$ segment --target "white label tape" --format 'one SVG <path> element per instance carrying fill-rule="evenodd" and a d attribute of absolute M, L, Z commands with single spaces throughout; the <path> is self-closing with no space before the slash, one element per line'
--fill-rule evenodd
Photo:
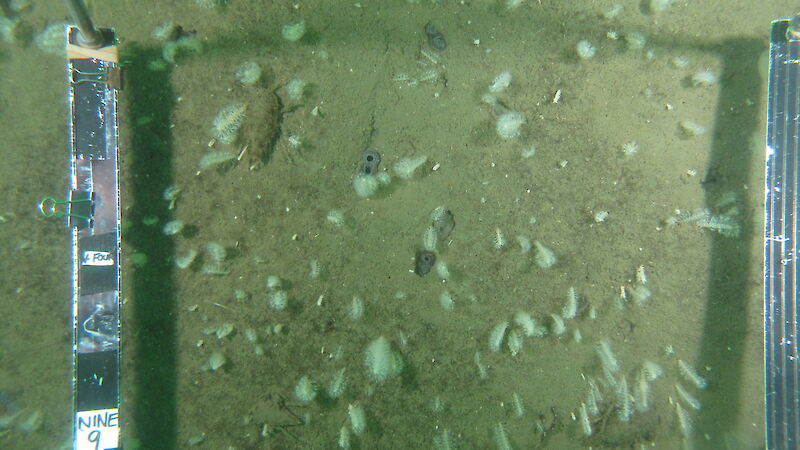
<path fill-rule="evenodd" d="M 74 450 L 98 450 L 115 449 L 119 447 L 119 409 L 108 409 L 104 410 L 99 410 L 76 412 L 75 421 Z"/>

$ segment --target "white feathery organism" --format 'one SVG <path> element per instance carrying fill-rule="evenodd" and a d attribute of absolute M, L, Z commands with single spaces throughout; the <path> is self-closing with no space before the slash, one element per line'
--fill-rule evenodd
<path fill-rule="evenodd" d="M 527 146 L 522 148 L 520 152 L 521 156 L 526 159 L 527 159 L 534 156 L 536 152 L 536 148 L 535 144 L 530 144 Z"/>
<path fill-rule="evenodd" d="M 654 381 L 660 377 L 663 373 L 663 369 L 656 363 L 648 360 L 645 360 L 642 365 L 642 370 L 645 374 L 648 381 Z"/>
<path fill-rule="evenodd" d="M 432 399 L 431 404 L 431 411 L 438 414 L 439 413 L 443 412 L 445 410 L 445 406 L 444 402 L 441 397 L 442 396 L 437 395 Z"/>
<path fill-rule="evenodd" d="M 236 154 L 228 151 L 220 150 L 218 151 L 213 151 L 205 153 L 200 159 L 198 165 L 200 171 L 206 170 L 212 167 L 216 166 L 232 161 L 236 160 Z"/>
<path fill-rule="evenodd" d="M 595 56 L 597 49 L 590 41 L 586 40 L 580 40 L 576 45 L 576 52 L 580 59 L 589 59 Z"/>
<path fill-rule="evenodd" d="M 262 69 L 255 61 L 246 61 L 237 66 L 234 76 L 242 85 L 253 85 L 260 81 L 262 74 Z"/>
<path fill-rule="evenodd" d="M 168 209 L 173 210 L 180 195 L 183 189 L 176 184 L 172 184 L 165 189 L 162 195 L 163 199 L 169 202 Z"/>
<path fill-rule="evenodd" d="M 391 345 L 385 337 L 381 336 L 368 344 L 365 353 L 365 364 L 369 373 L 375 382 L 381 383 L 390 377 L 396 376 L 402 372 L 404 365 L 402 358 L 399 354 L 392 349 Z"/>
<path fill-rule="evenodd" d="M 633 298 L 637 306 L 642 306 L 648 302 L 652 296 L 652 292 L 646 287 L 642 283 L 634 287 L 632 291 Z"/>
<path fill-rule="evenodd" d="M 488 379 L 488 367 L 483 364 L 482 365 L 480 352 L 475 352 L 474 357 L 474 361 L 478 368 L 479 378 L 482 382 L 483 381 Z"/>
<path fill-rule="evenodd" d="M 455 304 L 450 292 L 446 290 L 441 293 L 439 298 L 441 307 L 447 311 L 451 311 L 455 308 Z"/>
<path fill-rule="evenodd" d="M 636 154 L 639 150 L 640 149 L 639 144 L 635 141 L 627 141 L 629 142 L 625 142 L 622 146 L 622 151 L 625 156 L 632 156 Z"/>
<path fill-rule="evenodd" d="M 502 423 L 497 423 L 494 428 L 494 438 L 496 446 L 498 450 L 511 450 L 512 446 Z"/>
<path fill-rule="evenodd" d="M 686 439 L 690 439 L 693 431 L 693 424 L 691 419 L 688 414 L 683 408 L 680 403 L 676 402 L 676 414 L 680 430 Z"/>
<path fill-rule="evenodd" d="M 567 294 L 567 298 L 564 307 L 563 305 L 561 316 L 565 319 L 572 319 L 576 316 L 578 307 L 578 295 L 574 287 L 571 286 L 568 290 Z"/>
<path fill-rule="evenodd" d="M 535 258 L 536 263 L 540 268 L 547 269 L 552 267 L 557 261 L 557 259 L 553 251 L 546 247 L 538 241 L 535 241 L 534 244 L 537 250 Z"/>
<path fill-rule="evenodd" d="M 344 368 L 338 370 L 331 381 L 327 391 L 329 398 L 335 399 L 341 397 L 346 389 L 347 385 L 347 379 Z"/>
<path fill-rule="evenodd" d="M 516 8 L 526 1 L 527 0 L 505 0 L 505 5 L 507 10 L 511 10 Z"/>
<path fill-rule="evenodd" d="M 582 403 L 581 402 L 581 406 L 579 410 L 579 420 L 583 434 L 587 437 L 591 436 L 592 432 L 591 424 L 590 422 L 586 404 Z"/>
<path fill-rule="evenodd" d="M 452 433 L 447 429 L 442 429 L 440 434 L 434 435 L 434 447 L 438 450 L 451 450 L 456 448 L 456 445 L 452 436 Z"/>
<path fill-rule="evenodd" d="M 709 70 L 700 71 L 692 75 L 691 80 L 692 85 L 696 87 L 705 87 L 713 85 L 717 83 L 718 79 L 717 75 L 713 72 Z"/>
<path fill-rule="evenodd" d="M 708 383 L 706 379 L 699 375 L 694 368 L 690 366 L 682 360 L 678 360 L 678 364 L 681 375 L 688 381 L 695 385 L 698 389 L 702 389 L 706 388 Z"/>
<path fill-rule="evenodd" d="M 371 174 L 363 174 L 359 173 L 354 176 L 353 181 L 353 186 L 355 191 L 358 196 L 364 198 L 369 197 L 376 193 L 380 187 L 380 182 L 376 176 Z"/>
<path fill-rule="evenodd" d="M 565 323 L 562 317 L 557 314 L 550 314 L 552 322 L 551 330 L 554 335 L 561 335 L 566 332 L 566 328 Z"/>
<path fill-rule="evenodd" d="M 429 156 L 423 155 L 421 156 L 401 158 L 393 164 L 393 169 L 396 175 L 402 179 L 407 180 L 413 178 L 417 169 L 427 162 Z"/>
<path fill-rule="evenodd" d="M 424 232 L 422 241 L 423 249 L 431 252 L 435 251 L 437 246 L 438 240 L 438 231 L 434 225 L 430 225 Z"/>
<path fill-rule="evenodd" d="M 341 227 L 345 225 L 345 218 L 344 214 L 341 210 L 337 210 L 333 209 L 335 210 L 331 210 L 327 213 L 326 220 L 327 222 L 337 227 Z"/>
<path fill-rule="evenodd" d="M 189 56 L 202 53 L 203 49 L 203 44 L 197 38 L 190 36 L 184 36 L 175 40 L 167 42 L 162 46 L 162 56 L 163 60 L 171 64 L 175 64 L 178 61 Z M 159 65 L 154 65 L 153 67 L 159 67 Z"/>
<path fill-rule="evenodd" d="M 648 10 L 652 13 L 657 13 L 662 12 L 670 8 L 671 4 L 671 0 L 649 0 L 648 5 Z"/>
<path fill-rule="evenodd" d="M 707 128 L 704 126 L 694 121 L 686 119 L 679 122 L 679 126 L 683 134 L 687 137 L 693 137 L 703 135 L 707 132 Z"/>
<path fill-rule="evenodd" d="M 491 331 L 489 335 L 488 343 L 489 349 L 493 352 L 499 352 L 501 348 L 506 332 L 509 326 L 509 321 L 504 321 L 497 324 Z"/>
<path fill-rule="evenodd" d="M 640 32 L 633 31 L 625 33 L 624 39 L 629 50 L 640 50 L 644 48 L 646 44 L 647 40 L 646 36 Z"/>
<path fill-rule="evenodd" d="M 280 311 L 285 309 L 288 305 L 288 296 L 285 291 L 281 290 L 277 290 L 269 295 L 269 304 L 272 309 Z"/>
<path fill-rule="evenodd" d="M 164 225 L 162 230 L 164 235 L 169 236 L 179 234 L 184 228 L 184 222 L 180 220 L 173 220 L 168 222 Z"/>
<path fill-rule="evenodd" d="M 679 55 L 672 58 L 671 62 L 674 67 L 679 69 L 688 67 L 688 66 L 690 62 L 688 58 L 684 56 L 680 55 Z"/>
<path fill-rule="evenodd" d="M 308 403 L 314 400 L 316 396 L 316 387 L 313 381 L 310 380 L 307 376 L 303 376 L 298 382 L 294 390 L 295 396 L 300 402 L 304 403 Z"/>
<path fill-rule="evenodd" d="M 632 398 L 629 391 L 625 375 L 622 376 L 617 386 L 616 399 L 616 406 L 619 420 L 625 423 L 629 422 L 631 416 L 633 411 Z"/>
<path fill-rule="evenodd" d="M 220 244 L 216 242 L 208 242 L 206 246 L 206 250 L 212 264 L 216 265 L 220 265 L 226 257 L 226 252 L 225 247 Z"/>
<path fill-rule="evenodd" d="M 634 402 L 637 411 L 644 412 L 648 410 L 650 406 L 650 388 L 645 371 L 641 369 L 638 373 L 634 390 Z"/>
<path fill-rule="evenodd" d="M 337 443 L 340 449 L 346 450 L 351 448 L 350 439 L 350 434 L 349 429 L 345 426 L 341 426 Z"/>
<path fill-rule="evenodd" d="M 613 352 L 609 343 L 606 339 L 602 339 L 596 350 L 602 364 L 602 366 L 610 372 L 613 373 L 617 372 L 619 369 L 619 364 L 618 360 Z"/>
<path fill-rule="evenodd" d="M 189 249 L 186 253 L 187 254 L 176 256 L 175 261 L 176 266 L 180 269 L 185 269 L 191 266 L 195 260 L 198 254 L 197 250 L 193 249 Z"/>
<path fill-rule="evenodd" d="M 298 101 L 302 100 L 307 84 L 304 80 L 298 78 L 294 78 L 287 83 L 286 88 L 287 95 L 290 99 L 294 101 Z"/>
<path fill-rule="evenodd" d="M 513 139 L 519 137 L 521 134 L 521 127 L 526 121 L 524 116 L 518 112 L 508 111 L 499 115 L 496 122 L 496 133 L 503 139 Z"/>
<path fill-rule="evenodd" d="M 351 428 L 354 434 L 359 435 L 363 433 L 366 429 L 366 415 L 363 408 L 360 404 L 356 403 L 357 404 L 350 404 L 348 407 L 348 415 L 350 420 Z"/>
<path fill-rule="evenodd" d="M 524 344 L 523 336 L 517 328 L 512 328 L 508 334 L 507 344 L 510 352 L 512 356 L 516 356 L 521 350 Z"/>
<path fill-rule="evenodd" d="M 318 279 L 321 275 L 322 270 L 321 265 L 319 261 L 315 259 L 314 259 L 309 262 L 309 277 L 313 279 Z"/>
<path fill-rule="evenodd" d="M 282 283 L 279 277 L 275 275 L 271 275 L 267 277 L 266 285 L 268 289 L 273 290 L 280 289 Z"/>
<path fill-rule="evenodd" d="M 521 253 L 525 254 L 529 253 L 532 247 L 532 244 L 529 238 L 525 237 L 527 236 L 518 235 L 516 238 L 519 245 L 520 245 Z"/>
<path fill-rule="evenodd" d="M 306 25 L 304 20 L 301 20 L 298 22 L 286 24 L 282 25 L 281 33 L 284 39 L 291 42 L 295 42 L 300 40 L 304 36 L 306 32 Z"/>
<path fill-rule="evenodd" d="M 365 307 L 363 300 L 357 296 L 353 296 L 348 311 L 348 315 L 351 320 L 358 320 L 362 318 L 364 313 Z"/>
<path fill-rule="evenodd" d="M 696 410 L 702 409 L 702 405 L 700 401 L 695 397 L 690 394 L 684 389 L 682 385 L 678 384 L 675 385 L 676 390 L 681 398 L 692 408 Z"/>
<path fill-rule="evenodd" d="M 240 128 L 245 116 L 247 105 L 243 103 L 238 103 L 227 106 L 220 110 L 214 120 L 211 132 L 213 137 L 225 144 L 233 144 L 236 140 Z"/>
<path fill-rule="evenodd" d="M 539 326 L 534 318 L 528 312 L 517 312 L 513 317 L 514 322 L 522 331 L 526 337 L 540 337 L 547 334 L 547 329 L 543 326 Z"/>
<path fill-rule="evenodd" d="M 448 279 L 451 275 L 448 267 L 445 261 L 441 259 L 437 259 L 434 265 L 434 268 L 438 276 L 443 279 Z"/>
<path fill-rule="evenodd" d="M 494 237 L 494 241 L 493 239 L 495 249 L 499 250 L 505 247 L 506 243 L 506 240 L 502 231 L 499 227 L 496 227 Z"/>
<path fill-rule="evenodd" d="M 588 392 L 587 393 L 587 401 L 586 403 L 588 411 L 592 415 L 596 415 L 600 413 L 599 404 L 598 404 L 600 400 L 595 393 L 596 385 L 590 378 L 589 382 L 592 383 Z"/>
<path fill-rule="evenodd" d="M 502 92 L 510 85 L 512 78 L 512 74 L 508 70 L 497 75 L 489 86 L 489 92 L 496 93 Z"/>
<path fill-rule="evenodd" d="M 208 367 L 213 371 L 217 371 L 225 365 L 227 361 L 225 357 L 222 353 L 218 352 L 213 352 L 210 356 L 208 360 Z"/>
<path fill-rule="evenodd" d="M 625 6 L 621 3 L 617 3 L 606 9 L 603 13 L 603 17 L 610 20 L 615 18 L 621 13 Z"/>
<path fill-rule="evenodd" d="M 640 265 L 637 269 L 636 274 L 636 280 L 639 284 L 643 285 L 647 284 L 648 279 L 646 273 L 646 269 L 644 265 Z"/>
<path fill-rule="evenodd" d="M 250 328 L 246 328 L 243 332 L 248 342 L 253 343 L 258 343 L 259 341 L 259 337 L 255 329 Z"/>
<path fill-rule="evenodd" d="M 525 412 L 524 405 L 522 398 L 515 392 L 512 395 L 512 404 L 515 414 L 518 418 L 522 418 Z"/>

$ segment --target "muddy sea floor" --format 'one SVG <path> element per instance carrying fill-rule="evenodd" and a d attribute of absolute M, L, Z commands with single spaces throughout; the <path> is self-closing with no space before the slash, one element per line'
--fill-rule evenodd
<path fill-rule="evenodd" d="M 454 1 L 268 2 L 233 0 L 225 7 L 207 8 L 192 2 L 92 2 L 96 23 L 117 28 L 128 73 L 120 101 L 123 238 L 123 319 L 122 430 L 126 448 L 216 448 L 336 448 L 341 427 L 350 428 L 348 405 L 360 405 L 366 413 L 367 430 L 350 438 L 353 448 L 432 448 L 446 433 L 459 448 L 493 448 L 500 423 L 513 448 L 676 448 L 755 449 L 763 447 L 762 304 L 762 229 L 766 51 L 770 20 L 791 15 L 794 2 L 728 2 L 724 17 L 714 1 L 678 1 L 658 15 L 630 0 L 614 19 L 602 15 L 617 1 L 527 1 L 508 12 L 502 2 Z M 44 53 L 35 46 L 0 43 L 0 141 L 3 145 L 0 241 L 0 390 L 28 414 L 41 411 L 42 426 L 27 435 L 14 427 L 0 432 L 3 448 L 60 448 L 70 437 L 70 266 L 67 230 L 60 223 L 37 215 L 38 200 L 67 190 L 65 75 L 63 57 Z M 226 105 L 261 101 L 252 89 L 277 95 L 280 114 L 262 126 L 279 128 L 272 146 L 250 145 L 240 161 L 197 173 L 200 157 L 212 150 L 241 151 L 243 143 L 210 147 L 212 119 Z M 520 353 L 490 351 L 490 330 L 523 310 L 552 330 L 551 314 L 560 314 L 571 286 L 584 306 L 560 336 L 526 338 Z M 604 374 L 596 348 L 606 339 L 619 361 L 616 382 L 624 376 L 635 398 L 642 364 L 649 360 L 663 368 L 663 376 L 649 384 L 648 408 L 621 422 L 615 389 Z M 382 155 L 382 171 L 404 157 L 429 157 L 411 180 L 398 179 L 366 200 L 355 195 L 352 179 L 367 143 Z M 414 257 L 436 206 L 452 210 L 457 226 L 436 251 L 450 276 L 413 274 Z M 492 79 L 504 70 L 513 74 L 510 87 L 496 96 L 507 108 L 526 116 L 520 137 L 498 138 L 492 108 L 481 101 Z M 167 21 L 179 25 L 203 44 L 202 53 L 181 55 L 173 65 L 160 62 L 162 44 L 150 32 Z M 384 335 L 403 361 L 403 372 L 378 384 L 370 377 L 364 363 L 368 342 Z M 692 224 L 667 225 L 671 216 L 702 207 L 733 218 L 742 230 L 733 238 Z M 20 17 L 35 33 L 66 16 L 60 1 L 36 1 Z M 576 420 L 591 379 L 596 380 L 603 397 L 587 438 Z M 557 264 L 544 270 L 517 243 L 521 238 L 539 242 L 556 253 Z M 202 274 L 209 241 L 226 246 L 225 275 Z M 243 88 L 234 77 L 237 65 L 252 60 L 264 70 L 260 87 Z M 281 277 L 290 305 L 280 312 L 268 307 L 267 276 Z M 317 384 L 317 399 L 307 404 L 295 399 L 295 384 L 305 375 Z M 445 51 L 430 50 L 423 29 L 431 21 L 448 40 Z M 308 32 L 298 43 L 283 40 L 280 27 L 304 19 Z M 643 265 L 652 298 L 640 303 L 633 298 L 638 268 Z M 709 384 L 701 391 L 679 374 L 679 359 L 693 367 Z M 349 380 L 342 398 L 328 398 L 328 385 L 341 368 Z M 203 256 L 190 269 L 178 270 L 173 260 L 194 248 Z M 693 87 L 690 76 L 706 69 L 718 74 L 718 84 Z M 583 38 L 598 46 L 595 58 L 580 61 L 574 47 Z M 674 404 L 681 403 L 694 427 L 689 439 L 681 431 Z M 687 119 L 707 127 L 707 133 L 688 138 L 678 124 Z M 294 78 L 307 82 L 302 99 L 291 99 L 284 86 Z M 176 218 L 188 225 L 179 236 L 165 237 L 160 227 Z M 173 211 L 161 195 L 173 183 L 183 189 Z M 624 39 L 636 31 L 647 37 L 644 50 L 629 49 Z M 212 352 L 224 354 L 227 364 L 216 372 L 204 369 Z M 228 322 L 236 331 L 222 340 L 205 332 Z M 695 412 L 675 389 L 678 383 L 703 406 Z M 362 319 L 349 318 L 353 296 L 364 299 Z M 333 209 L 345 215 L 341 228 L 326 220 Z M 250 122 L 242 132 L 259 135 L 261 124 Z M 636 141 L 639 151 L 624 155 L 623 144 Z M 439 299 L 445 291 L 455 301 L 451 311 Z M 515 412 L 514 394 L 524 403 L 524 415 Z M 317 279 L 309 276 L 312 261 L 321 269 Z M 508 244 L 495 249 L 498 229 Z M 489 377 L 480 378 L 475 352 Z M 600 211 L 608 211 L 607 221 L 594 221 Z"/>

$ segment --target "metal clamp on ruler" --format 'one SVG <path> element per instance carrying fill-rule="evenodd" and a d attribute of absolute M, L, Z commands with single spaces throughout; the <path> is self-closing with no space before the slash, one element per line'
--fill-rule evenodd
<path fill-rule="evenodd" d="M 68 1 L 74 17 L 81 27 L 67 26 L 67 71 L 69 114 L 69 131 L 70 191 L 68 199 L 60 201 L 48 196 L 40 203 L 40 210 L 46 216 L 65 217 L 71 232 L 73 268 L 73 448 L 80 450 L 116 449 L 120 447 L 119 401 L 120 397 L 120 269 L 119 265 L 120 228 L 117 105 L 117 92 L 120 87 L 120 72 L 117 47 L 112 30 L 95 30 L 79 1 Z"/>

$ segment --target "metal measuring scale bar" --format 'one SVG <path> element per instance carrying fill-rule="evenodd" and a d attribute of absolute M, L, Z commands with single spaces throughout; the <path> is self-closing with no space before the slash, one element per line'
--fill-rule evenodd
<path fill-rule="evenodd" d="M 800 234 L 798 218 L 798 203 L 800 197 L 800 106 L 800 15 L 790 19 L 773 21 L 771 33 L 766 160 L 765 215 L 765 253 L 764 268 L 765 290 L 765 325 L 766 441 L 767 449 L 796 449 L 800 444 L 800 362 L 798 358 L 798 281 L 800 277 L 800 266 L 798 262 L 798 238 Z"/>
<path fill-rule="evenodd" d="M 67 74 L 69 114 L 69 146 L 70 189 L 65 201 L 47 197 L 40 203 L 40 211 L 47 216 L 65 217 L 71 234 L 72 261 L 73 345 L 73 448 L 78 450 L 119 449 L 120 349 L 119 342 L 120 269 L 119 265 L 120 229 L 117 105 L 117 92 L 121 85 L 118 51 L 112 30 L 94 29 L 83 5 L 78 0 L 66 0 L 77 26 L 66 26 Z"/>

